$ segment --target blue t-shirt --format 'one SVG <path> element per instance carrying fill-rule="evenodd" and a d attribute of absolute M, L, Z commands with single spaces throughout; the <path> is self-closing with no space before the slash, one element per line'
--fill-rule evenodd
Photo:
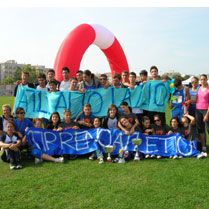
<path fill-rule="evenodd" d="M 25 130 L 28 126 L 28 128 L 33 127 L 33 123 L 28 119 L 26 118 L 25 117 L 23 121 L 20 121 L 16 118 L 14 121 L 15 125 L 15 129 L 18 133 L 19 131 L 24 137 L 25 133 Z"/>
<path fill-rule="evenodd" d="M 180 90 L 175 90 L 174 94 L 173 92 L 173 97 L 177 98 L 173 100 L 172 101 L 173 107 L 176 108 L 182 108 L 183 106 L 182 101 L 183 103 L 186 99 L 186 93 L 185 86 Z"/>

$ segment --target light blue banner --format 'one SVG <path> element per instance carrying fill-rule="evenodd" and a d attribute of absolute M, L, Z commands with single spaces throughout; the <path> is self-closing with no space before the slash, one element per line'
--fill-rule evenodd
<path fill-rule="evenodd" d="M 119 107 L 120 103 L 126 100 L 131 107 L 138 107 L 145 110 L 164 112 L 170 94 L 168 84 L 161 81 L 148 81 L 145 85 L 141 85 L 132 90 L 128 88 L 119 88 L 119 89 L 111 87 L 107 89 L 103 89 L 101 88 L 93 90 L 89 90 L 84 93 L 72 91 L 65 91 L 50 93 L 29 88 L 23 86 L 19 86 L 18 88 L 15 105 L 15 109 L 18 107 L 23 107 L 26 113 L 25 117 L 32 118 L 39 117 L 43 117 L 49 119 L 52 112 L 59 112 L 62 119 L 63 111 L 66 109 L 70 109 L 72 113 L 72 118 L 75 118 L 82 110 L 83 105 L 86 103 L 90 103 L 92 107 L 92 114 L 99 117 L 103 117 L 107 115 L 108 106 L 111 104 L 115 104 Z"/>
<path fill-rule="evenodd" d="M 130 151 L 134 151 L 134 146 L 132 143 L 132 139 L 136 138 L 140 138 L 142 142 L 139 146 L 139 151 L 145 154 L 149 154 L 160 155 L 166 157 L 176 155 L 180 155 L 186 157 L 192 157 L 197 155 L 201 153 L 197 149 L 197 145 L 196 141 L 189 141 L 185 139 L 179 134 L 171 134 L 167 136 L 146 136 L 140 133 L 141 132 L 136 132 L 129 136 L 125 135 L 123 131 L 117 130 L 101 129 L 103 128 L 84 130 L 77 130 L 67 129 L 61 132 L 54 131 L 43 129 L 30 128 L 27 132 L 26 135 L 29 142 L 33 147 L 42 150 L 42 152 L 51 155 L 71 154 L 75 154 L 79 155 L 84 154 L 100 149 L 103 151 L 102 146 L 115 145 L 115 149 L 113 154 L 118 154 L 121 148 Z"/>

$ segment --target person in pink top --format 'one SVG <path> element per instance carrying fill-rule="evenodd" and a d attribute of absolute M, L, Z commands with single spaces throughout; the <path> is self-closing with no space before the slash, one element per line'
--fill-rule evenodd
<path fill-rule="evenodd" d="M 207 81 L 207 75 L 203 74 L 200 76 L 201 86 L 197 92 L 196 109 L 196 115 L 197 125 L 198 131 L 200 135 L 202 146 L 202 151 L 206 152 L 207 151 L 206 147 L 205 132 L 205 124 L 208 132 L 209 134 L 209 87 Z"/>

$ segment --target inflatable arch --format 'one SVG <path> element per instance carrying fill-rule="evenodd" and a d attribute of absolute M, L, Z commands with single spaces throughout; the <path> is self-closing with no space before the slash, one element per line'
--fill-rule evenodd
<path fill-rule="evenodd" d="M 104 27 L 100 25 L 96 24 L 81 24 L 69 33 L 62 43 L 57 53 L 54 65 L 55 74 L 56 74 L 55 78 L 60 81 L 63 80 L 62 74 L 61 72 L 62 68 L 66 66 L 70 69 L 70 77 L 75 76 L 76 72 L 80 67 L 80 63 L 84 53 L 91 44 L 95 44 L 102 50 L 106 57 L 109 63 L 111 69 L 112 75 L 116 73 L 120 73 L 124 70 L 129 71 L 128 64 L 125 55 L 121 46 L 115 36 L 108 30 Z"/>

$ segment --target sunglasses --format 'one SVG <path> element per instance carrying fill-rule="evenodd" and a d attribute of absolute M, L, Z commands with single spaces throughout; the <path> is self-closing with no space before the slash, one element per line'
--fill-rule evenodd
<path fill-rule="evenodd" d="M 18 112 L 20 113 L 16 113 L 19 114 L 25 114 L 25 112 Z"/>
<path fill-rule="evenodd" d="M 162 120 L 158 119 L 156 120 L 154 120 L 154 122 L 158 122 Z"/>
<path fill-rule="evenodd" d="M 107 80 L 105 78 L 101 78 L 98 80 Z"/>

